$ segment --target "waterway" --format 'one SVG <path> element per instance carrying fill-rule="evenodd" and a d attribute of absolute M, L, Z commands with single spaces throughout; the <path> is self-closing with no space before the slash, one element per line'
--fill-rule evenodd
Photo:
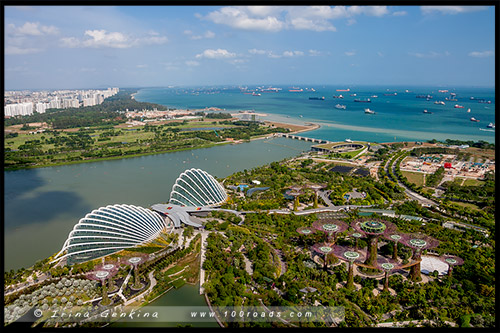
<path fill-rule="evenodd" d="M 206 171 L 216 177 L 223 178 L 235 172 L 252 168 L 295 156 L 310 148 L 311 143 L 284 138 L 266 139 L 232 145 L 223 145 L 209 148 L 115 160 L 71 165 L 4 172 L 5 185 L 4 190 L 4 271 L 32 266 L 37 260 L 46 258 L 58 252 L 75 224 L 88 213 L 103 206 L 115 204 L 128 204 L 149 207 L 154 203 L 168 202 L 171 189 L 180 173 L 189 168 L 198 168 Z"/>
<path fill-rule="evenodd" d="M 168 311 L 170 307 L 196 307 L 197 310 L 210 311 L 205 301 L 204 296 L 199 295 L 199 284 L 193 285 L 186 284 L 178 289 L 173 289 L 141 309 L 142 312 L 153 312 L 157 311 L 160 318 L 169 316 L 159 312 Z M 213 317 L 206 322 L 167 322 L 157 321 L 152 319 L 147 321 L 135 322 L 134 321 L 120 322 L 113 323 L 110 327 L 175 327 L 178 325 L 190 325 L 193 327 L 219 327 L 219 326 Z"/>

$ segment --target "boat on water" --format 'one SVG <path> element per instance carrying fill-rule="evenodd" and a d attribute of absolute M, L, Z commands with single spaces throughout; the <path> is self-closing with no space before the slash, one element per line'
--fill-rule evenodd
<path fill-rule="evenodd" d="M 336 89 L 337 92 L 349 92 L 350 90 L 350 88 L 346 89 Z"/>
<path fill-rule="evenodd" d="M 393 93 L 385 93 L 382 95 L 387 96 L 395 96 L 398 94 L 395 92 Z"/>
<path fill-rule="evenodd" d="M 490 104 L 491 104 L 491 101 L 479 100 L 478 101 L 479 103 Z"/>
<path fill-rule="evenodd" d="M 490 128 L 495 129 L 495 124 L 493 123 L 489 123 L 487 126 L 487 128 Z"/>
<path fill-rule="evenodd" d="M 476 122 L 479 122 L 479 120 L 473 117 L 472 118 L 471 116 L 470 121 Z"/>
<path fill-rule="evenodd" d="M 323 97 L 309 97 L 309 100 L 325 100 L 325 99 L 324 95 Z"/>
<path fill-rule="evenodd" d="M 372 95 L 371 98 L 378 98 L 378 96 L 376 95 Z"/>
<path fill-rule="evenodd" d="M 416 95 L 416 98 L 419 98 L 432 99 L 432 96 L 427 94 L 428 95 Z"/>
<path fill-rule="evenodd" d="M 439 105 L 445 105 L 445 102 L 443 101 L 435 101 L 434 104 Z"/>
<path fill-rule="evenodd" d="M 256 92 L 252 93 L 252 96 L 261 96 L 261 94 L 259 93 L 254 93 Z"/>
<path fill-rule="evenodd" d="M 345 142 L 352 143 L 353 141 L 351 139 L 347 138 L 346 137 Z"/>
<path fill-rule="evenodd" d="M 371 103 L 371 101 L 369 98 L 365 100 L 361 99 L 355 99 L 354 102 L 367 103 Z"/>
<path fill-rule="evenodd" d="M 374 111 L 369 109 L 370 108 L 365 108 L 367 109 L 364 109 L 365 114 L 375 114 L 375 112 Z"/>
<path fill-rule="evenodd" d="M 438 90 L 438 92 L 442 93 L 446 93 L 449 91 L 447 90 Z"/>
<path fill-rule="evenodd" d="M 338 95 L 333 95 L 333 98 L 342 99 L 344 98 L 342 94 Z"/>
<path fill-rule="evenodd" d="M 422 113 L 427 114 L 433 114 L 433 112 L 430 112 L 426 109 L 422 111 L 424 112 Z"/>
<path fill-rule="evenodd" d="M 289 89 L 289 92 L 303 92 L 303 89 L 299 88 L 292 88 L 294 89 Z"/>
<path fill-rule="evenodd" d="M 464 106 L 456 104 L 454 107 L 455 108 L 464 108 Z"/>
<path fill-rule="evenodd" d="M 469 114 L 471 111 L 470 107 L 467 111 Z"/>
<path fill-rule="evenodd" d="M 344 110 L 346 109 L 346 105 L 338 104 L 336 104 L 335 107 L 336 109 L 340 109 Z"/>
<path fill-rule="evenodd" d="M 445 100 L 448 101 L 459 101 L 455 98 L 450 98 L 446 97 Z"/>

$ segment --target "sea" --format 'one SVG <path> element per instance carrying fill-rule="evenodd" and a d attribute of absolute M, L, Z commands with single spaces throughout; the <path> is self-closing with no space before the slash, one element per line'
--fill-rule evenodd
<path fill-rule="evenodd" d="M 495 123 L 495 89 L 478 87 L 421 87 L 343 86 L 273 86 L 282 89 L 275 92 L 265 92 L 260 90 L 269 86 L 228 87 L 177 87 L 140 89 L 135 96 L 136 100 L 155 103 L 179 109 L 200 109 L 214 107 L 224 110 L 224 112 L 255 111 L 257 120 L 279 121 L 298 124 L 313 123 L 320 125 L 319 129 L 307 133 L 308 137 L 333 141 L 343 141 L 347 139 L 382 143 L 387 142 L 441 140 L 452 139 L 467 141 L 480 141 L 495 143 L 495 130 L 486 126 L 491 123 Z M 334 107 L 338 104 L 346 105 L 345 111 Z M 354 102 L 355 99 L 365 100 L 370 99 L 370 103 Z M 363 111 L 368 108 L 376 114 L 368 114 Z M 433 96 L 428 100 L 417 96 Z M 436 101 L 444 101 L 445 105 L 435 104 Z M 473 117 L 480 122 L 470 121 Z M 464 108 L 455 108 L 456 104 Z M 491 104 L 478 102 L 482 100 Z"/>

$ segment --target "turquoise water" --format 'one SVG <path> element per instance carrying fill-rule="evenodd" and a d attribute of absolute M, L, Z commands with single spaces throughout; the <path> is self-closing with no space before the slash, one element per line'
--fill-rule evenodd
<path fill-rule="evenodd" d="M 320 124 L 321 128 L 307 133 L 307 136 L 334 141 L 346 139 L 385 142 L 438 139 L 439 140 L 452 139 L 495 142 L 495 133 L 485 127 L 491 122 L 495 124 L 495 88 L 462 88 L 414 87 L 349 87 L 351 92 L 336 92 L 337 89 L 346 87 L 314 86 L 315 92 L 308 91 L 300 92 L 289 92 L 290 86 L 277 93 L 263 93 L 259 96 L 244 94 L 237 88 L 152 88 L 142 89 L 134 96 L 137 100 L 161 104 L 180 109 L 198 109 L 208 107 L 218 107 L 227 111 L 252 110 L 269 115 L 260 119 L 287 121 L 293 123 L 302 122 L 314 122 Z M 442 89 L 447 89 L 456 94 L 457 101 L 445 101 L 445 97 L 450 97 L 450 93 L 438 93 Z M 365 99 L 377 94 L 378 98 L 371 98 L 372 103 L 355 103 L 354 99 Z M 434 96 L 431 101 L 415 97 L 421 94 Z M 482 104 L 469 98 L 490 100 L 492 104 Z M 346 111 L 333 108 L 338 103 L 347 105 Z M 373 115 L 364 114 L 364 108 L 369 108 L 377 113 Z M 320 97 L 325 96 L 325 100 L 309 100 L 309 97 Z M 433 104 L 437 99 L 445 102 L 445 106 Z M 384 96 L 383 93 L 397 92 L 397 96 Z M 344 99 L 334 99 L 332 95 L 344 95 Z M 471 122 L 470 117 L 478 118 L 480 122 Z M 463 105 L 463 109 L 454 108 L 455 104 Z M 431 114 L 423 114 L 424 109 L 428 110 Z M 357 93 L 356 98 L 349 95 Z M 470 107 L 471 113 L 466 112 Z"/>
<path fill-rule="evenodd" d="M 149 207 L 154 203 L 168 202 L 170 192 L 179 174 L 189 168 L 200 168 L 217 177 L 225 177 L 235 172 L 291 157 L 310 149 L 311 144 L 303 141 L 281 138 L 269 140 L 260 140 L 234 145 L 225 145 L 208 148 L 116 160 L 52 167 L 4 172 L 5 187 L 4 194 L 4 270 L 9 270 L 32 266 L 37 260 L 45 258 L 59 251 L 74 225 L 89 212 L 102 206 L 117 204 L 127 204 Z"/>

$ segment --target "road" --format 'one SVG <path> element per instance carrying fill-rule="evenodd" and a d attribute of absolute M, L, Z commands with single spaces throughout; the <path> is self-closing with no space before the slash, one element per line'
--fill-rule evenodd
<path fill-rule="evenodd" d="M 411 190 L 405 185 L 397 179 L 397 176 L 394 180 L 390 175 L 389 170 L 389 166 L 391 169 L 393 174 L 395 175 L 395 171 L 396 159 L 391 163 L 388 163 L 393 160 L 392 159 L 388 159 L 388 160 L 384 166 L 384 168 L 388 177 L 393 181 L 397 183 L 398 185 L 404 189 L 404 193 L 411 199 L 416 200 L 420 204 L 424 206 L 433 206 L 438 207 L 439 205 L 435 202 L 422 196 L 419 194 Z M 410 150 L 408 149 L 402 149 L 405 150 Z"/>

